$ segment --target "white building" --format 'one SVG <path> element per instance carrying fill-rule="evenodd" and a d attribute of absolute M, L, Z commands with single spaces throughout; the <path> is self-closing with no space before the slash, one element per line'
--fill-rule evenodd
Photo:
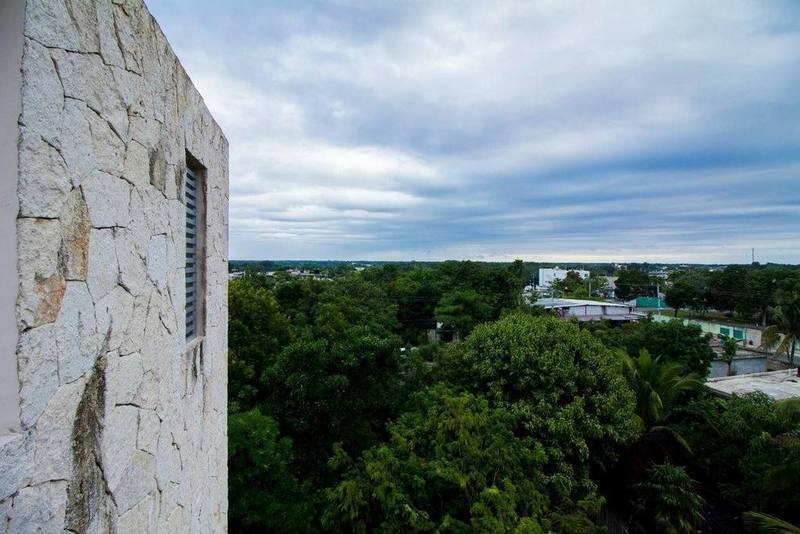
<path fill-rule="evenodd" d="M 545 298 L 537 300 L 536 305 L 555 312 L 563 318 L 575 318 L 580 321 L 611 320 L 609 321 L 625 322 L 636 321 L 643 318 L 642 314 L 635 313 L 635 307 L 627 304 L 612 303 L 586 300 L 554 298 Z"/>
<path fill-rule="evenodd" d="M 555 268 L 539 268 L 539 276 L 538 289 L 546 290 L 551 288 L 552 284 L 557 281 L 564 280 L 567 276 L 569 272 L 574 272 L 584 279 L 588 278 L 590 275 L 589 271 L 572 269 L 561 269 L 557 267 Z"/>
<path fill-rule="evenodd" d="M 761 392 L 776 400 L 782 400 L 800 397 L 800 378 L 798 369 L 782 370 L 714 378 L 707 379 L 706 387 L 715 394 L 722 397 L 729 398 L 735 395 L 744 395 L 755 392 Z"/>
<path fill-rule="evenodd" d="M 227 531 L 227 414 L 228 142 L 142 0 L 108 1 L 0 0 L 0 355 L 0 532 L 147 532 L 206 533 Z"/>

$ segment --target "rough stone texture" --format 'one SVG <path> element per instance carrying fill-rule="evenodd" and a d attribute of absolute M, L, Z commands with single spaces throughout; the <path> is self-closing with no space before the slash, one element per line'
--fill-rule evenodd
<path fill-rule="evenodd" d="M 19 289 L 17 311 L 21 433 L 0 438 L 0 531 L 19 532 L 219 532 L 227 530 L 227 439 L 226 435 L 227 331 L 227 241 L 228 143 L 141 0 L 27 0 L 22 65 L 22 112 L 19 119 L 18 238 Z M 205 168 L 206 204 L 204 337 L 186 347 L 184 324 L 184 236 L 185 214 L 183 183 L 188 153 Z"/>

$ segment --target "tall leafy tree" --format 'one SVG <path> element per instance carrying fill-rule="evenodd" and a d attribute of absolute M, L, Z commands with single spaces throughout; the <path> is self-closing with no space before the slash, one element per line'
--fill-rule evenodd
<path fill-rule="evenodd" d="M 775 314 L 776 324 L 765 328 L 762 334 L 762 340 L 765 345 L 771 347 L 777 347 L 775 352 L 786 354 L 790 362 L 793 362 L 795 351 L 797 344 L 800 339 L 800 293 L 795 293 L 777 307 Z"/>
<path fill-rule="evenodd" d="M 655 286 L 650 278 L 649 274 L 645 271 L 631 267 L 625 269 L 621 269 L 617 272 L 616 289 L 616 295 L 619 299 L 624 300 L 632 299 L 638 296 L 655 296 Z"/>
<path fill-rule="evenodd" d="M 703 269 L 691 269 L 673 274 L 670 278 L 671 285 L 668 286 L 665 292 L 666 298 L 669 305 L 674 308 L 677 316 L 678 308 L 689 308 L 696 312 L 706 311 L 712 304 L 709 286 L 709 272 Z"/>
<path fill-rule="evenodd" d="M 740 340 L 733 338 L 724 338 L 722 344 L 722 359 L 727 365 L 727 375 L 732 376 L 732 364 L 738 350 Z"/>
<path fill-rule="evenodd" d="M 636 411 L 637 417 L 643 429 L 648 430 L 668 419 L 680 395 L 688 391 L 697 390 L 702 384 L 695 374 L 686 375 L 683 367 L 680 363 L 663 361 L 659 357 L 653 358 L 646 350 L 642 349 L 637 357 L 626 356 L 624 359 L 627 378 L 636 398 Z"/>
<path fill-rule="evenodd" d="M 228 391 L 231 411 L 245 410 L 254 406 L 263 395 L 263 386 L 260 380 L 264 370 L 271 365 L 284 345 L 291 340 L 291 332 L 289 322 L 281 312 L 273 295 L 268 289 L 246 277 L 230 281 L 228 290 L 229 308 L 229 380 Z"/>
<path fill-rule="evenodd" d="M 266 529 L 273 532 L 312 532 L 313 501 L 309 499 L 311 491 L 308 483 L 300 482 L 292 472 L 292 440 L 279 436 L 277 424 L 274 420 L 261 414 L 256 408 L 242 413 L 230 413 L 228 423 L 228 466 L 229 476 L 228 483 L 231 530 L 235 532 L 262 532 Z"/>
<path fill-rule="evenodd" d="M 568 271 L 564 279 L 553 282 L 552 287 L 555 293 L 560 296 L 575 297 L 575 294 L 578 290 L 583 289 L 584 281 L 580 274 L 574 271 Z"/>
<path fill-rule="evenodd" d="M 686 472 L 684 468 L 666 463 L 653 465 L 649 472 L 646 481 L 637 485 L 637 489 L 641 496 L 639 500 L 639 516 L 647 531 L 653 531 L 667 533 L 688 533 L 697 532 L 704 522 L 703 511 L 704 499 L 696 492 L 697 483 Z"/>
<path fill-rule="evenodd" d="M 444 294 L 435 309 L 436 319 L 443 323 L 444 327 L 459 331 L 463 335 L 469 334 L 476 324 L 487 321 L 492 319 L 493 307 L 484 295 L 472 289 L 457 289 Z"/>
<path fill-rule="evenodd" d="M 335 339 L 305 335 L 289 345 L 281 352 L 273 365 L 264 372 L 264 381 L 268 394 L 263 404 L 265 412 L 276 418 L 285 434 L 294 440 L 298 467 L 306 476 L 328 477 L 325 466 L 334 442 L 341 442 L 348 452 L 355 453 L 378 442 L 384 435 L 384 423 L 396 414 L 401 402 L 401 364 L 398 339 L 374 336 L 366 325 L 342 331 Z"/>
<path fill-rule="evenodd" d="M 661 358 L 662 362 L 679 363 L 687 373 L 695 373 L 704 379 L 708 374 L 714 355 L 707 338 L 699 327 L 694 325 L 684 325 L 679 321 L 672 321 L 665 323 L 647 320 L 629 326 L 627 333 L 621 340 L 629 356 L 637 357 L 643 348 L 654 358 Z"/>
<path fill-rule="evenodd" d="M 575 325 L 550 317 L 534 317 L 520 313 L 511 313 L 498 322 L 479 325 L 465 342 L 451 347 L 448 356 L 443 363 L 450 381 L 488 399 L 492 406 L 506 406 L 518 419 L 519 429 L 541 441 L 547 455 L 546 471 L 549 476 L 564 476 L 568 480 L 575 477 L 576 482 L 563 485 L 563 498 L 579 500 L 593 485 L 588 476 L 590 459 L 599 466 L 609 462 L 615 457 L 615 447 L 633 440 L 637 433 L 633 416 L 633 395 L 620 370 L 616 356 L 592 336 Z"/>
<path fill-rule="evenodd" d="M 733 312 L 736 309 L 737 298 L 741 293 L 746 285 L 748 274 L 748 268 L 738 265 L 728 265 L 723 270 L 713 272 L 709 277 L 709 297 L 710 303 L 716 310 Z"/>
<path fill-rule="evenodd" d="M 390 438 L 386 443 L 368 450 L 355 462 L 340 453 L 333 462 L 346 470 L 343 479 L 327 492 L 329 502 L 324 519 L 328 527 L 350 532 L 511 532 L 539 532 L 559 530 L 558 525 L 569 521 L 583 525 L 582 531 L 589 532 L 596 529 L 583 510 L 593 506 L 588 502 L 575 506 L 561 514 L 547 498 L 549 480 L 542 472 L 546 454 L 543 446 L 530 436 L 521 436 L 516 433 L 516 417 L 503 407 L 492 408 L 487 400 L 465 393 L 457 393 L 441 384 L 419 398 L 417 408 L 390 425 Z"/>

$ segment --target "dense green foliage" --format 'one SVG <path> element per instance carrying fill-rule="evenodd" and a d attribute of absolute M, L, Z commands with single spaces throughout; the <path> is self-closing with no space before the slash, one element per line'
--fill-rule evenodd
<path fill-rule="evenodd" d="M 674 361 L 661 362 L 659 358 L 652 358 L 647 350 L 642 349 L 638 357 L 634 358 L 628 356 L 624 359 L 626 375 L 635 395 L 637 421 L 642 429 L 648 430 L 665 422 L 671 414 L 681 394 L 698 389 L 702 385 L 695 374 L 684 375 L 684 369 L 682 365 Z"/>
<path fill-rule="evenodd" d="M 800 404 L 797 400 L 776 402 L 765 395 L 757 393 L 724 401 L 717 399 L 700 399 L 687 403 L 677 426 L 689 442 L 695 454 L 695 465 L 706 480 L 715 485 L 728 498 L 746 508 L 772 513 L 796 521 L 800 519 Z"/>
<path fill-rule="evenodd" d="M 546 456 L 544 448 L 531 437 L 520 437 L 515 432 L 516 420 L 508 409 L 491 408 L 486 400 L 467 393 L 456 393 L 444 386 L 438 386 L 419 397 L 416 408 L 389 425 L 390 437 L 386 443 L 368 450 L 355 462 L 340 453 L 333 461 L 346 469 L 342 481 L 328 491 L 330 503 L 325 515 L 325 525 L 347 532 L 474 531 L 499 532 L 514 530 L 525 532 L 543 532 L 542 523 L 547 526 L 561 518 L 553 517 L 546 494 L 549 481 L 542 471 Z M 576 519 L 591 525 L 586 517 Z"/>
<path fill-rule="evenodd" d="M 229 414 L 229 476 L 228 483 L 229 499 L 232 504 L 231 523 L 234 530 L 260 529 L 265 528 L 298 531 L 310 530 L 309 518 L 314 514 L 305 495 L 310 489 L 309 484 L 299 482 L 292 472 L 292 442 L 288 438 L 279 438 L 277 424 L 272 418 L 264 416 L 256 408 L 246 412 Z"/>
<path fill-rule="evenodd" d="M 621 269 L 617 272 L 616 289 L 616 296 L 622 300 L 628 300 L 640 296 L 655 296 L 656 286 L 655 282 L 646 271 L 634 268 L 628 268 L 626 269 Z"/>
<path fill-rule="evenodd" d="M 655 464 L 649 470 L 645 482 L 638 484 L 636 488 L 640 493 L 637 505 L 638 511 L 645 530 L 652 532 L 672 532 L 679 533 L 696 531 L 703 523 L 702 509 L 704 500 L 696 492 L 696 482 L 689 477 L 684 468 L 667 464 Z"/>
<path fill-rule="evenodd" d="M 659 322 L 644 320 L 636 323 L 617 327 L 604 322 L 584 323 L 580 326 L 590 331 L 608 347 L 622 349 L 631 357 L 638 357 L 642 350 L 646 350 L 653 358 L 661 358 L 662 361 L 680 364 L 685 372 L 695 374 L 704 379 L 708 374 L 714 354 L 708 343 L 708 338 L 697 325 L 683 325 L 681 321 Z"/>
<path fill-rule="evenodd" d="M 772 317 L 777 306 L 791 298 L 792 294 L 800 291 L 800 270 L 795 267 L 770 265 L 766 266 L 747 266 L 731 265 L 719 270 L 691 269 L 673 272 L 670 276 L 670 284 L 666 291 L 666 300 L 668 305 L 674 308 L 689 308 L 697 312 L 703 312 L 711 309 L 737 316 L 741 319 L 766 325 Z"/>
<path fill-rule="evenodd" d="M 764 343 L 768 346 L 776 347 L 776 352 L 780 354 L 786 354 L 791 363 L 794 358 L 797 344 L 800 339 L 800 292 L 796 292 L 784 298 L 784 299 L 776 308 L 776 324 L 766 328 L 763 333 Z"/>
<path fill-rule="evenodd" d="M 593 460 L 602 463 L 610 460 L 614 446 L 631 440 L 636 433 L 633 421 L 633 397 L 620 371 L 619 361 L 607 348 L 577 326 L 551 317 L 533 318 L 524 314 L 512 314 L 500 321 L 479 326 L 463 344 L 452 346 L 446 357 L 446 373 L 450 382 L 489 399 L 493 404 L 509 408 L 523 430 L 541 440 L 554 473 L 562 469 L 570 474 L 583 476 L 591 454 Z M 590 483 L 586 480 L 576 480 L 579 484 Z"/>
<path fill-rule="evenodd" d="M 698 487 L 723 496 L 741 510 L 754 510 L 797 522 L 800 452 L 797 408 L 757 396 L 721 400 L 708 398 L 696 385 L 707 374 L 713 354 L 699 328 L 647 321 L 621 326 L 565 322 L 521 303 L 522 288 L 530 279 L 530 269 L 520 262 L 498 265 L 467 262 L 420 265 L 380 265 L 357 272 L 337 264 L 325 269 L 325 279 L 300 278 L 279 270 L 268 277 L 245 264 L 245 275 L 230 281 L 229 421 L 230 527 L 231 532 L 583 532 L 602 531 L 610 516 L 618 517 L 631 532 L 690 531 L 701 526 L 703 502 Z M 463 342 L 430 345 L 426 334 L 438 324 L 461 335 Z M 573 296 L 589 288 L 586 280 L 570 288 Z M 642 287 L 634 274 L 627 283 L 634 294 Z M 770 317 L 784 314 L 770 303 Z M 718 283 L 719 295 L 729 281 Z"/>

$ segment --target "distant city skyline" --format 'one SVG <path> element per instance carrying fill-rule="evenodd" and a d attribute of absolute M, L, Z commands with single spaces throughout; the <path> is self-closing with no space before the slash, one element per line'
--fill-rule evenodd
<path fill-rule="evenodd" d="M 278 2 L 150 0 L 150 8 L 230 142 L 230 257 L 235 259 L 478 260 L 490 261 L 591 262 L 749 263 L 752 246 L 759 262 L 800 263 L 800 8 L 800 3 L 788 1 L 672 2 L 634 4 L 618 1 L 584 2 Z"/>

